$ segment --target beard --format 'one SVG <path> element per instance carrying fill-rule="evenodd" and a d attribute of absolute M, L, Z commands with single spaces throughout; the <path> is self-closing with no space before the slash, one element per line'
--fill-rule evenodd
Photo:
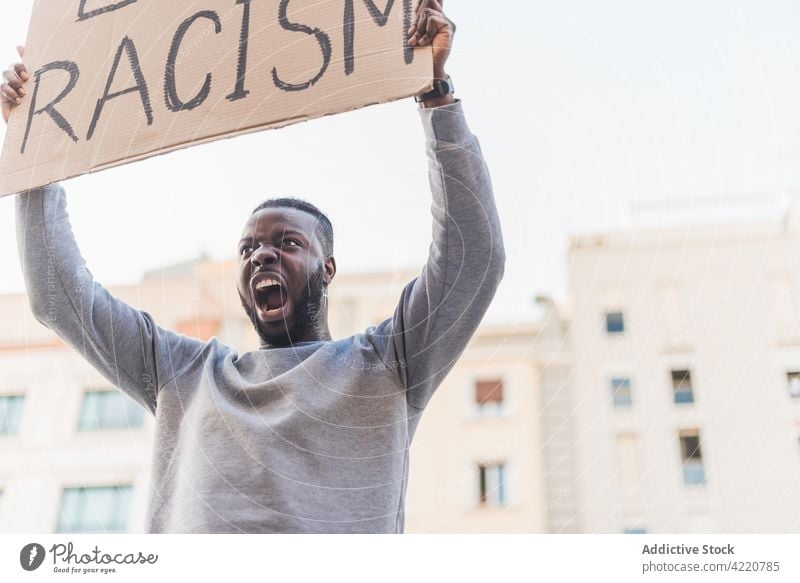
<path fill-rule="evenodd" d="M 323 283 L 325 271 L 324 263 L 320 262 L 319 266 L 308 278 L 305 286 L 302 295 L 292 298 L 292 321 L 291 325 L 284 319 L 284 328 L 281 332 L 271 334 L 260 328 L 253 309 L 239 291 L 240 301 L 247 316 L 253 325 L 263 345 L 268 345 L 273 347 L 286 346 L 291 346 L 294 340 L 300 338 L 310 339 L 315 336 L 314 332 L 319 325 L 322 312 Z"/>

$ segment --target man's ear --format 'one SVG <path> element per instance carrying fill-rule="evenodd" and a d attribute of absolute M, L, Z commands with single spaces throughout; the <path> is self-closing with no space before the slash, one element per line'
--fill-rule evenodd
<path fill-rule="evenodd" d="M 329 286 L 335 276 L 336 272 L 336 264 L 334 256 L 330 256 L 325 259 L 325 280 L 327 283 Z"/>

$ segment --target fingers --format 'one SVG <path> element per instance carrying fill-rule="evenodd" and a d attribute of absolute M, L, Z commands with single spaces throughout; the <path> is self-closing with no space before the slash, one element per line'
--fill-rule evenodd
<path fill-rule="evenodd" d="M 452 34 L 455 30 L 454 24 L 442 14 L 431 11 L 421 14 L 416 24 L 409 29 L 409 46 L 424 46 L 430 44 L 439 32 L 449 27 Z"/>
<path fill-rule="evenodd" d="M 435 10 L 441 12 L 443 9 L 443 0 L 420 0 L 415 9 L 415 14 L 419 14 L 421 12 L 427 9 Z"/>
<path fill-rule="evenodd" d="M 408 34 L 409 39 L 408 46 L 422 46 L 430 44 L 435 36 L 446 27 L 450 27 L 451 35 L 455 33 L 455 24 L 446 17 L 443 13 L 443 0 L 420 0 L 415 9 L 415 16 L 414 23 L 409 27 Z"/>
<path fill-rule="evenodd" d="M 431 14 L 430 13 L 423 23 L 421 22 L 417 36 L 417 41 L 418 45 L 423 46 L 427 44 L 431 41 L 438 31 L 438 29 L 434 20 L 436 18 Z"/>
<path fill-rule="evenodd" d="M 432 11 L 442 11 L 441 0 L 421 0 L 416 6 L 414 12 L 414 22 L 409 29 L 409 35 L 414 35 L 417 29 L 420 28 L 419 21 L 422 15 L 426 16 Z"/>
<path fill-rule="evenodd" d="M 432 11 L 442 12 L 443 9 L 441 0 L 420 0 L 416 7 L 414 11 L 414 16 L 418 19 L 421 14 Z"/>
<path fill-rule="evenodd" d="M 21 104 L 21 95 L 17 91 L 10 87 L 7 83 L 3 83 L 0 87 L 0 93 L 4 102 L 8 102 L 17 105 Z"/>
<path fill-rule="evenodd" d="M 4 121 L 8 122 L 12 108 L 21 103 L 21 98 L 26 94 L 22 84 L 28 80 L 28 74 L 24 65 L 20 63 L 10 66 L 2 75 L 3 82 L 0 86 L 0 107 Z M 20 45 L 16 49 L 21 58 L 24 53 L 24 47 Z"/>
<path fill-rule="evenodd" d="M 12 66 L 3 72 L 2 77 L 3 82 L 0 86 L 0 98 L 2 99 L 4 108 L 4 115 L 10 110 L 13 105 L 19 105 L 22 99 L 26 94 L 23 84 L 28 78 L 28 74 L 23 64 L 17 64 Z"/>
<path fill-rule="evenodd" d="M 16 89 L 20 87 L 27 81 L 28 77 L 27 71 L 23 64 L 16 64 L 9 67 L 9 69 L 3 72 L 3 79 L 10 84 Z"/>
<path fill-rule="evenodd" d="M 20 79 L 24 82 L 28 80 L 28 74 L 25 65 L 21 63 L 17 63 L 12 67 L 14 71 Z"/>
<path fill-rule="evenodd" d="M 19 105 L 21 102 L 21 98 L 17 95 L 15 91 L 6 84 L 2 84 L 0 87 L 0 99 L 2 102 L 4 108 L 8 107 L 9 111 L 13 105 Z"/>
<path fill-rule="evenodd" d="M 432 41 L 433 39 L 439 31 L 447 26 L 447 21 L 439 14 L 431 14 L 427 21 L 427 28 L 426 33 L 420 40 L 421 44 L 426 44 Z"/>
<path fill-rule="evenodd" d="M 421 38 L 427 31 L 427 22 L 429 15 L 428 11 L 426 10 L 419 14 L 416 22 L 409 31 L 410 38 L 408 44 L 412 46 L 418 45 Z"/>
<path fill-rule="evenodd" d="M 17 73 L 13 67 L 3 72 L 3 78 L 4 84 L 10 87 L 15 93 L 19 94 L 20 97 L 25 95 L 25 92 L 23 88 L 23 81 Z"/>

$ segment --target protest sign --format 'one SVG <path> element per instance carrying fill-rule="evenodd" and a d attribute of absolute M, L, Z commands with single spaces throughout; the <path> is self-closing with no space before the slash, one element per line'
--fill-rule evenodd
<path fill-rule="evenodd" d="M 407 47 L 407 31 L 413 16 L 413 0 L 153 0 L 37 0 L 34 4 L 24 60 L 29 73 L 24 102 L 12 112 L 0 161 L 0 195 L 6 195 L 193 145 L 315 118 L 414 95 L 432 86 L 432 49 Z"/>

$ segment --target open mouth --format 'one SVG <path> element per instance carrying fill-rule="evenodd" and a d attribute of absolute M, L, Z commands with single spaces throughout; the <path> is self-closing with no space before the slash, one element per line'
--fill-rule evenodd
<path fill-rule="evenodd" d="M 276 279 L 268 277 L 263 277 L 255 282 L 253 286 L 254 294 L 254 301 L 259 311 L 267 318 L 282 317 L 288 302 L 288 295 L 284 286 Z"/>

